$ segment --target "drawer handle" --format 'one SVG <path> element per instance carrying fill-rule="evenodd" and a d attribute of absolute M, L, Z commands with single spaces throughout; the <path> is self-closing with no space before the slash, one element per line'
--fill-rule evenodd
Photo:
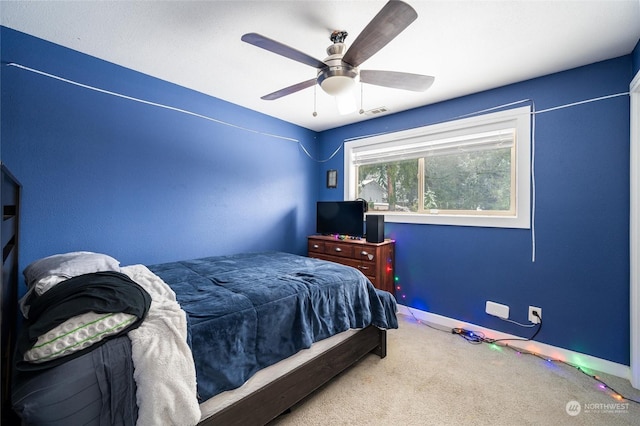
<path fill-rule="evenodd" d="M 368 252 L 364 251 L 362 251 L 361 254 L 362 256 L 366 256 L 369 260 L 373 260 L 374 256 L 373 254 L 369 254 Z"/>
<path fill-rule="evenodd" d="M 365 266 L 359 266 L 359 269 L 364 270 L 369 270 L 369 267 Z"/>
<path fill-rule="evenodd" d="M 313 246 L 314 249 L 318 249 L 319 247 L 319 245 L 315 244 Z"/>
<path fill-rule="evenodd" d="M 340 247 L 336 247 L 335 250 L 337 252 L 342 252 L 342 249 Z"/>

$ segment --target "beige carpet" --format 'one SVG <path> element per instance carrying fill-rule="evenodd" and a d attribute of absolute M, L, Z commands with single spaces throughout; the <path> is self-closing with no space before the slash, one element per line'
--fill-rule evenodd
<path fill-rule="evenodd" d="M 567 365 L 552 363 L 531 355 L 520 355 L 508 348 L 495 349 L 486 344 L 472 345 L 459 336 L 432 329 L 410 317 L 399 315 L 400 328 L 388 331 L 388 356 L 383 360 L 371 354 L 294 407 L 291 412 L 273 421 L 269 426 L 310 425 L 509 425 L 640 425 L 640 404 L 613 399 L 611 390 L 601 390 L 594 379 Z M 640 400 L 640 391 L 630 386 L 630 381 L 592 371 L 610 386 L 627 397 Z M 567 404 L 574 410 L 567 410 Z"/>

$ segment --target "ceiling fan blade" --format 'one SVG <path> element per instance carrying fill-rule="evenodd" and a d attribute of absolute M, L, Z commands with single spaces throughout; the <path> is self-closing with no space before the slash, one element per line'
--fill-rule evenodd
<path fill-rule="evenodd" d="M 299 91 L 312 86 L 316 84 L 316 79 L 314 78 L 279 90 L 261 97 L 261 99 L 266 100 L 274 100 L 285 96 Z"/>
<path fill-rule="evenodd" d="M 247 33 L 242 36 L 241 40 L 248 43 L 288 58 L 298 62 L 300 62 L 318 69 L 323 69 L 328 66 L 322 61 L 286 45 L 256 33 Z"/>
<path fill-rule="evenodd" d="M 401 72 L 369 70 L 360 70 L 360 81 L 364 83 L 393 88 L 414 91 L 418 92 L 425 91 L 433 84 L 435 78 L 431 76 Z"/>
<path fill-rule="evenodd" d="M 358 36 L 346 52 L 342 60 L 352 66 L 357 67 L 385 46 L 417 18 L 417 12 L 409 5 L 401 1 L 392 0 L 387 3 Z"/>

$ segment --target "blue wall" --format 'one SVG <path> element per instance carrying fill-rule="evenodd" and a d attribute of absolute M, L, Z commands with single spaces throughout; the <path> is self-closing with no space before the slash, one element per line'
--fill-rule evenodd
<path fill-rule="evenodd" d="M 537 115 L 535 149 L 536 181 L 536 261 L 532 262 L 532 233 L 528 230 L 386 223 L 386 236 L 397 240 L 396 270 L 401 289 L 398 293 L 399 302 L 407 306 L 525 337 L 531 336 L 531 329 L 524 329 L 488 315 L 484 311 L 487 299 L 509 305 L 512 319 L 526 323 L 529 304 L 542 308 L 544 325 L 536 340 L 629 365 L 629 99 L 623 96 Z M 321 158 L 327 158 L 343 140 L 357 136 L 405 129 L 447 120 L 457 116 L 525 99 L 533 100 L 537 110 L 627 91 L 631 77 L 631 55 L 620 58 L 385 117 L 321 133 Z M 328 168 L 343 170 L 343 150 L 322 168 L 321 174 Z M 320 189 L 322 199 L 339 198 L 343 193 L 342 185 L 338 190 Z"/>
<path fill-rule="evenodd" d="M 306 236 L 314 230 L 317 164 L 306 156 L 295 142 L 268 137 L 177 112 L 89 90 L 7 65 L 13 62 L 100 88 L 183 109 L 262 132 L 298 139 L 314 154 L 316 150 L 316 133 L 237 106 L 76 52 L 6 28 L 2 28 L 2 85 L 1 160 L 23 184 L 20 268 L 42 256 L 73 250 L 87 250 L 108 253 L 125 264 L 161 262 L 210 255 L 270 249 L 304 254 L 306 250 Z"/>

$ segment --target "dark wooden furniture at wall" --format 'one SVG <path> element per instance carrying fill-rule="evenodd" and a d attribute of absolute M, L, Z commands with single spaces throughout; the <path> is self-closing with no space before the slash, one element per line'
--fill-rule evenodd
<path fill-rule="evenodd" d="M 0 170 L 1 179 L 0 188 L 0 203 L 2 211 L 2 224 L 0 234 L 2 245 L 2 261 L 1 265 L 2 287 L 0 291 L 1 319 L 0 339 L 1 343 L 1 378 L 0 399 L 1 403 L 0 414 L 0 424 L 19 424 L 17 417 L 11 408 L 10 392 L 11 378 L 11 361 L 15 340 L 17 316 L 18 260 L 18 228 L 20 191 L 21 187 L 18 182 L 2 164 Z"/>
<path fill-rule="evenodd" d="M 388 239 L 379 243 L 372 243 L 362 239 L 339 239 L 334 236 L 313 235 L 308 237 L 308 256 L 315 258 L 327 260 L 354 267 L 362 271 L 376 288 L 387 291 L 394 295 L 395 241 Z"/>

